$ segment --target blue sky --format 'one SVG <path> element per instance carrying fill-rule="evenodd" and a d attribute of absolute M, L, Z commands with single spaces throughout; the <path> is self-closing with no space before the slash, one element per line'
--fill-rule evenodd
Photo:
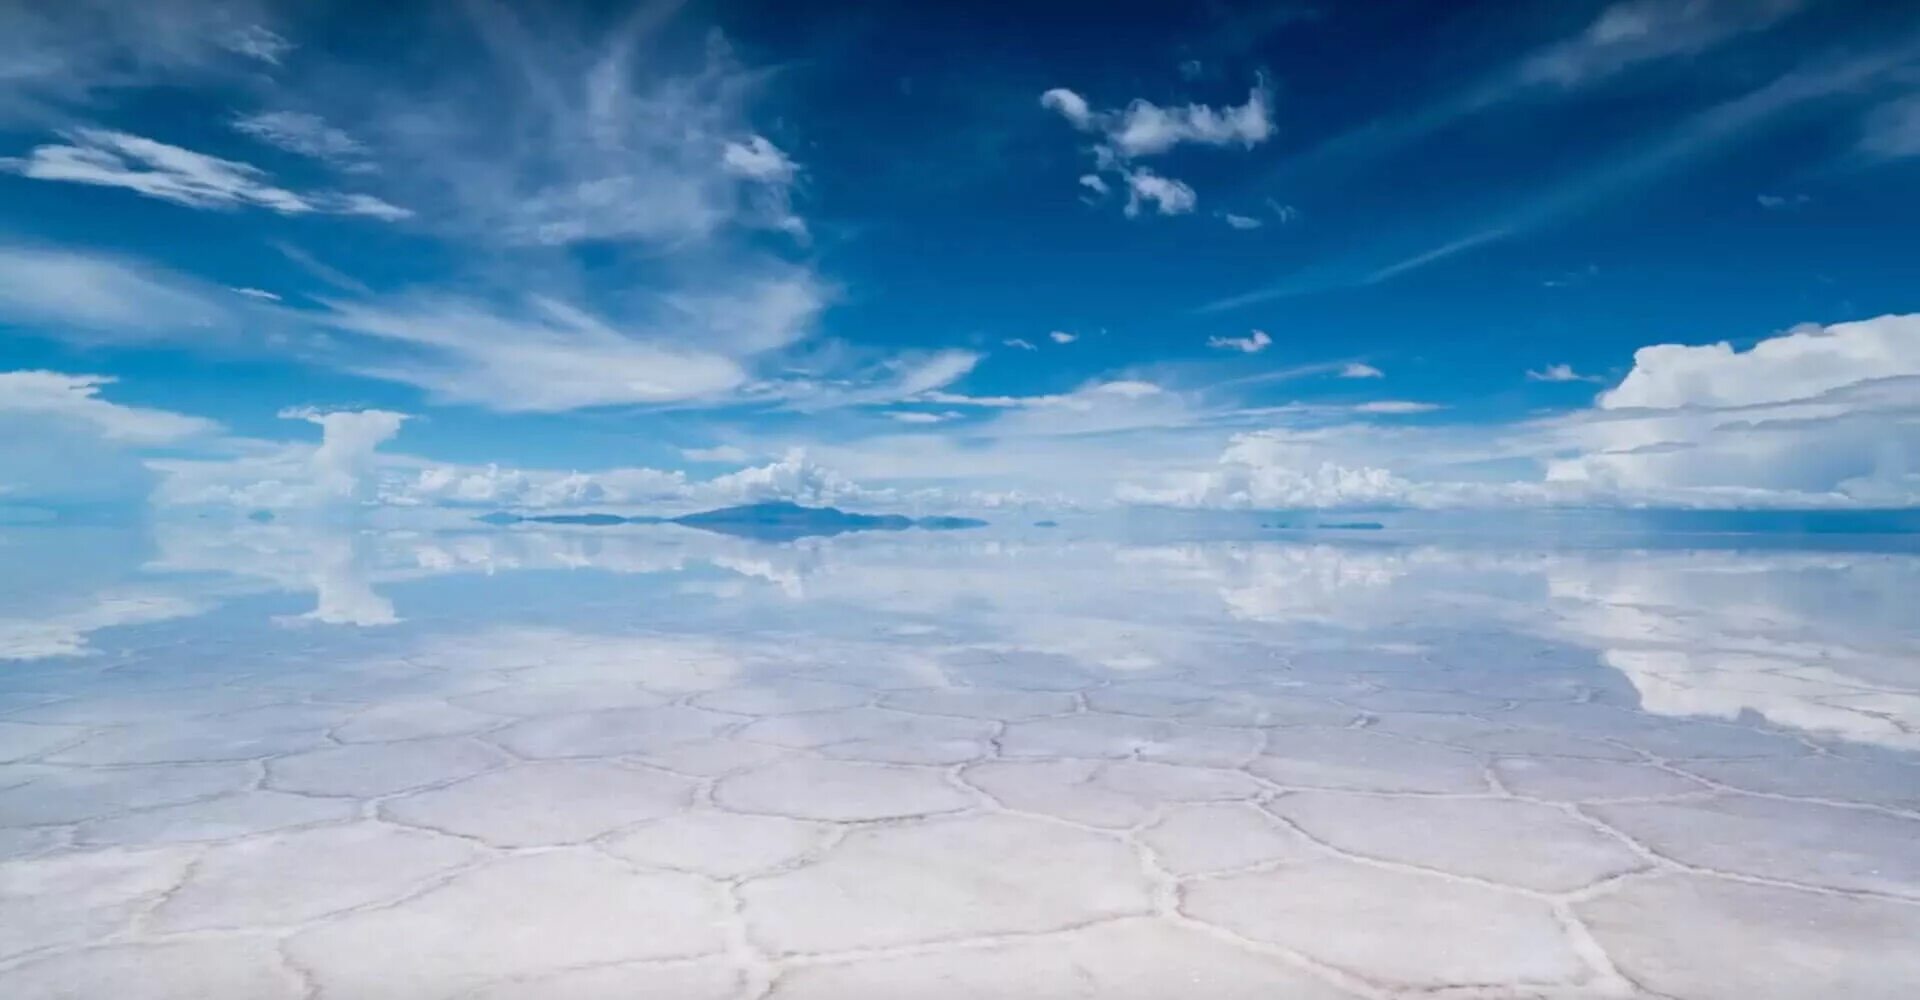
<path fill-rule="evenodd" d="M 1098 5 L 552 4 L 17 3 L 0 10 L 0 501 L 287 509 L 389 506 L 681 508 L 769 498 L 922 509 L 1143 504 L 1227 508 L 1563 505 L 1886 507 L 1920 501 L 1920 253 L 1920 10 L 1900 4 L 1787 0 L 1620 0 L 1614 3 L 1201 4 L 1148 12 Z"/>

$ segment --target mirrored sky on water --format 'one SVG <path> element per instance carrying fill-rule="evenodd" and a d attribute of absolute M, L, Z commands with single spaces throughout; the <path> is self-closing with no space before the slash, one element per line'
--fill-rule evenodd
<path fill-rule="evenodd" d="M 1919 988 L 1920 850 L 1920 553 L 1673 537 L 1640 548 L 1362 532 L 1274 533 L 1242 540 L 1131 539 L 1068 528 L 854 534 L 772 543 L 664 526 L 382 530 L 191 519 L 136 529 L 18 526 L 1 532 L 0 628 L 0 988 L 9 996 L 481 997 L 1252 996 L 1697 997 L 1911 996 Z"/>

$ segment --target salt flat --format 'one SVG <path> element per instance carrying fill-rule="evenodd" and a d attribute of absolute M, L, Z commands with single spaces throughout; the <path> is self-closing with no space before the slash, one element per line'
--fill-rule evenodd
<path fill-rule="evenodd" d="M 1132 543 L 1099 538 L 861 536 L 769 543 L 650 529 L 393 533 L 351 530 L 320 546 L 292 526 L 185 527 L 126 565 L 65 566 L 35 587 L 10 584 L 0 616 L 0 996 L 142 998 L 1068 997 L 1895 998 L 1920 990 L 1920 626 L 1902 608 L 1920 586 L 1920 557 L 1896 552 L 1445 545 L 1422 539 Z M 60 552 L 64 528 L 14 529 L 10 552 Z M 302 573 L 301 553 L 323 550 L 327 572 Z"/>

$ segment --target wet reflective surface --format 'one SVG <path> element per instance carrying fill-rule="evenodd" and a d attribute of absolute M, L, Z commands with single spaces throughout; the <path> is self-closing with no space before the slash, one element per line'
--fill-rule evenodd
<path fill-rule="evenodd" d="M 10 997 L 1387 997 L 1909 997 L 1920 987 L 1920 555 L 1680 539 L 1644 547 L 1320 535 L 1238 541 L 1124 541 L 1076 532 L 862 535 L 771 544 L 671 528 L 389 531 L 185 524 L 138 532 L 18 527 L 0 537 L 0 993 Z"/>

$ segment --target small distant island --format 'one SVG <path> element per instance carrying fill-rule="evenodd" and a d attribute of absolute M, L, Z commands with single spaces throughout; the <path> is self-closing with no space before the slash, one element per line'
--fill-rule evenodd
<path fill-rule="evenodd" d="M 1385 527 L 1381 522 L 1365 521 L 1353 521 L 1351 522 L 1325 522 L 1316 524 L 1316 528 L 1322 530 L 1381 530 Z"/>
<path fill-rule="evenodd" d="M 898 515 L 874 515 L 855 513 L 831 507 L 809 507 L 789 502 L 771 502 L 728 507 L 674 517 L 628 516 L 600 513 L 526 515 L 494 511 L 477 519 L 496 526 L 524 523 L 605 526 L 628 524 L 674 524 L 721 533 L 755 538 L 782 539 L 833 535 L 858 531 L 900 531 L 914 528 L 939 531 L 984 527 L 987 522 L 973 518 L 945 516 L 914 518 Z"/>

